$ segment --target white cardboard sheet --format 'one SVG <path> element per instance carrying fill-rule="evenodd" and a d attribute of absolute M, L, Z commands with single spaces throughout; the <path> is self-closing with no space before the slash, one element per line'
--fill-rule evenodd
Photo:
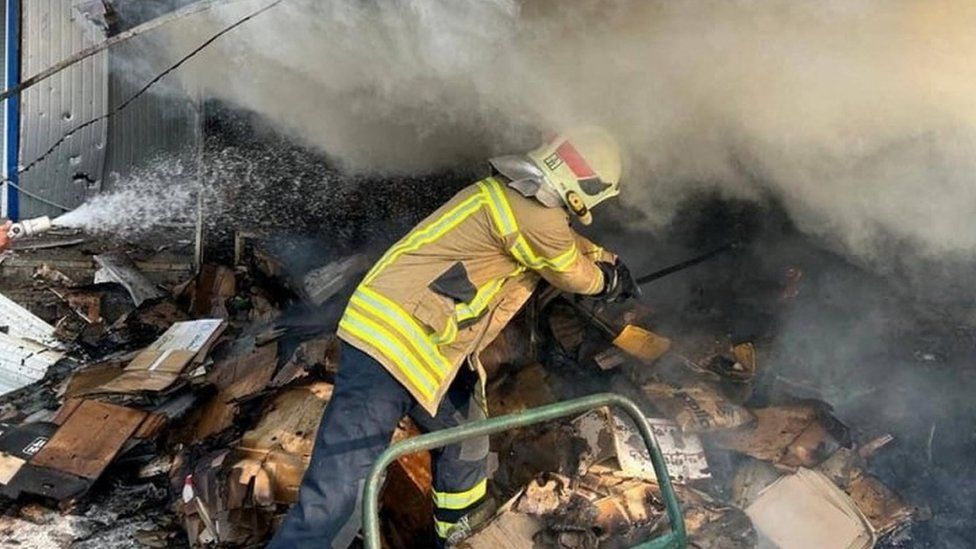
<path fill-rule="evenodd" d="M 758 533 L 759 541 L 758 547 L 762 549 L 821 549 L 825 548 L 848 549 L 867 549 L 873 547 L 876 537 L 870 523 L 856 506 L 851 498 L 821 473 L 801 467 L 796 473 L 781 478 L 764 489 L 755 501 L 745 509 Z"/>
<path fill-rule="evenodd" d="M 633 476 L 650 480 L 656 480 L 653 466 L 643 440 L 629 416 L 612 413 L 612 426 L 608 421 L 608 414 L 605 408 L 591 411 L 574 420 L 574 426 L 578 435 L 587 441 L 590 447 L 589 464 L 596 463 L 615 456 L 622 471 Z M 674 422 L 664 419 L 646 418 L 660 447 L 673 482 L 680 483 L 711 477 L 700 438 L 696 434 L 683 432 Z"/>

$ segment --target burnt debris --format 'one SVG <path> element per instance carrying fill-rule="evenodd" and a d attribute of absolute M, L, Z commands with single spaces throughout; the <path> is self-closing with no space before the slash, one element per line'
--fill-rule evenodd
<path fill-rule="evenodd" d="M 4 376 L 20 376 L 0 399 L 0 491 L 6 515 L 0 519 L 2 540 L 82 546 L 121 539 L 133 546 L 258 546 L 267 540 L 297 494 L 323 408 L 327 407 L 338 363 L 334 324 L 349 292 L 375 256 L 358 251 L 295 267 L 274 231 L 246 229 L 235 235 L 233 260 L 202 265 L 195 273 L 170 257 L 165 267 L 155 253 L 90 244 L 68 262 L 61 252 L 4 292 L 18 298 L 0 301 L 5 330 L 2 342 L 17 350 L 4 355 Z M 904 443 L 886 432 L 883 418 L 861 423 L 845 402 L 841 414 L 815 384 L 776 362 L 785 360 L 773 323 L 745 337 L 722 324 L 733 313 L 716 303 L 689 311 L 683 325 L 640 303 L 584 310 L 542 291 L 481 357 L 489 374 L 488 406 L 494 416 L 609 389 L 638 401 L 659 442 L 682 507 L 691 542 L 700 547 L 904 546 L 926 533 L 918 526 L 936 517 L 915 489 L 901 495 L 904 484 L 876 463 Z M 603 408 L 568 420 L 501 434 L 492 438 L 491 504 L 470 520 L 472 529 L 451 540 L 458 547 L 627 547 L 669 531 L 661 489 L 632 421 Z M 382 534 L 388 547 L 424 546 L 433 540 L 429 455 L 402 457 L 389 471 L 381 501 Z M 778 273 L 753 284 L 755 300 L 737 310 L 762 309 L 765 321 L 802 301 L 808 266 L 791 263 L 760 271 Z M 613 337 L 628 326 L 640 327 L 653 343 L 653 353 L 642 354 Z M 404 419 L 393 440 L 417 436 L 419 428 Z M 940 445 L 911 450 L 936 461 Z"/>

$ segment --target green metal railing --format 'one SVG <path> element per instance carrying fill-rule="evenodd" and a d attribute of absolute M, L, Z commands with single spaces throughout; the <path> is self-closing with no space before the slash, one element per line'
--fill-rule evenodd
<path fill-rule="evenodd" d="M 683 517 L 660 448 L 641 411 L 633 401 L 614 393 L 601 393 L 589 396 L 465 424 L 457 427 L 433 432 L 405 440 L 391 446 L 381 455 L 373 466 L 367 478 L 363 493 L 363 524 L 366 548 L 371 549 L 380 549 L 379 496 L 383 475 L 387 467 L 401 456 L 454 444 L 469 438 L 488 435 L 582 413 L 592 409 L 610 405 L 618 407 L 629 415 L 638 429 L 648 450 L 661 491 L 671 528 L 670 532 L 635 546 L 640 549 L 662 549 L 683 548 L 688 544 Z"/>

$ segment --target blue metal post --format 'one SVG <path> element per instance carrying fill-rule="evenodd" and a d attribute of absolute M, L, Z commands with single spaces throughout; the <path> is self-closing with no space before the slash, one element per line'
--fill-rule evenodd
<path fill-rule="evenodd" d="M 21 0 L 6 0 L 6 61 L 5 88 L 9 89 L 19 84 L 20 80 L 20 4 Z M 7 179 L 15 185 L 19 183 L 18 171 L 19 167 L 20 108 L 20 97 L 18 93 L 6 99 L 5 110 L 6 129 L 5 138 L 6 144 L 4 174 Z M 15 220 L 19 219 L 19 192 L 12 185 L 7 185 L 7 218 Z"/>

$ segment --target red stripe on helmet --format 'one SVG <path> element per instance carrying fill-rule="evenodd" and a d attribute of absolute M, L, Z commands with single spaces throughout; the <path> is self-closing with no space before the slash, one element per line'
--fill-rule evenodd
<path fill-rule="evenodd" d="M 578 179 L 584 179 L 596 177 L 596 173 L 588 164 L 571 143 L 567 140 L 562 143 L 555 151 L 558 156 L 564 161 Z"/>

